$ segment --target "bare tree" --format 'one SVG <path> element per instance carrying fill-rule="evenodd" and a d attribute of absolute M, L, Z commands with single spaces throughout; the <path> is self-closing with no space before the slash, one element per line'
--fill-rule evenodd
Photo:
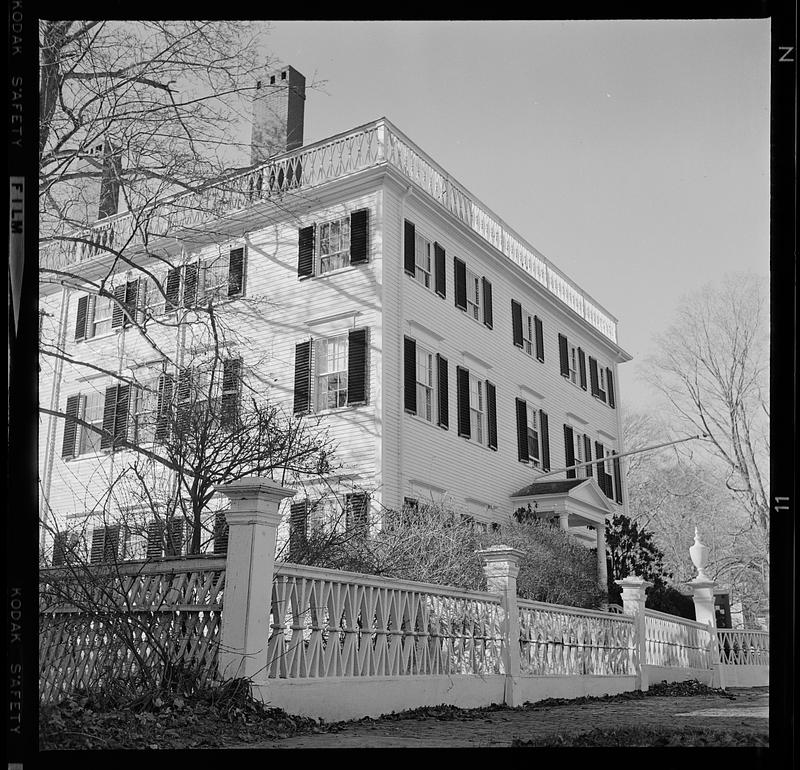
<path fill-rule="evenodd" d="M 724 277 L 719 284 L 706 286 L 684 298 L 678 308 L 676 321 L 657 339 L 658 352 L 645 361 L 644 376 L 668 401 L 677 427 L 698 430 L 707 434 L 706 445 L 726 470 L 725 484 L 746 511 L 752 522 L 766 532 L 769 527 L 768 465 L 769 455 L 768 334 L 765 280 L 751 274 L 732 274 Z"/>

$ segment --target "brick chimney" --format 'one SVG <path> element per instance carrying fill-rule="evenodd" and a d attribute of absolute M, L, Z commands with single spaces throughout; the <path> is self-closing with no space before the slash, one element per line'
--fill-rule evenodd
<path fill-rule="evenodd" d="M 289 65 L 275 70 L 267 72 L 263 78 L 257 82 L 254 106 L 251 140 L 251 164 L 255 165 L 273 156 L 302 146 L 303 142 L 305 92 L 305 77 Z"/>

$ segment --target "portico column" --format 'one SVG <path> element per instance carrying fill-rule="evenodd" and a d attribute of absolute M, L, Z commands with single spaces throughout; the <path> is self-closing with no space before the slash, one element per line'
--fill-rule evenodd
<path fill-rule="evenodd" d="M 596 524 L 597 562 L 597 579 L 599 588 L 606 594 L 608 589 L 607 580 L 606 540 L 605 537 L 605 521 Z"/>
<path fill-rule="evenodd" d="M 569 514 L 566 512 L 561 512 L 557 515 L 559 515 L 559 525 L 562 530 L 568 531 L 569 527 Z"/>

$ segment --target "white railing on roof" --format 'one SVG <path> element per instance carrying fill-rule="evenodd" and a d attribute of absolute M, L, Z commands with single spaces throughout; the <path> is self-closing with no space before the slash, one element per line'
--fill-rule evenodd
<path fill-rule="evenodd" d="M 497 216 L 486 207 L 387 120 L 382 119 L 324 141 L 315 143 L 277 157 L 244 173 L 230 176 L 198 191 L 176 195 L 148 210 L 140 219 L 146 220 L 149 237 L 169 234 L 178 236 L 181 228 L 194 228 L 262 200 L 282 195 L 293 190 L 308 190 L 381 164 L 393 167 L 445 209 L 529 274 L 541 285 L 609 339 L 617 341 L 616 320 Z M 43 249 L 39 259 L 42 267 L 56 269 L 94 258 L 107 246 L 118 248 L 130 240 L 138 245 L 140 226 L 128 212 L 94 225 L 83 237 L 86 241 L 65 248 L 63 243 Z"/>

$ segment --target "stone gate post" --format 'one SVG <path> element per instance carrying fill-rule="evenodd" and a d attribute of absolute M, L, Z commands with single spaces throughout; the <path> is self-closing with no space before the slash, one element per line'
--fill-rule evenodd
<path fill-rule="evenodd" d="M 249 476 L 218 487 L 217 491 L 229 498 L 231 505 L 226 515 L 229 531 L 219 656 L 219 671 L 225 678 L 244 677 L 253 678 L 266 676 L 267 644 L 270 632 L 270 615 L 277 529 L 280 519 L 279 507 L 282 499 L 294 495 L 296 491 L 285 488 L 266 478 Z"/>
<path fill-rule="evenodd" d="M 504 615 L 503 626 L 503 656 L 505 675 L 504 701 L 507 706 L 519 706 L 518 699 L 520 670 L 520 634 L 519 611 L 517 601 L 517 576 L 519 572 L 519 560 L 525 554 L 521 550 L 504 545 L 494 545 L 477 552 L 484 562 L 483 567 L 487 580 L 487 589 L 490 593 L 499 594 Z"/>
<path fill-rule="evenodd" d="M 613 581 L 622 588 L 623 613 L 634 616 L 635 637 L 637 646 L 636 685 L 638 690 L 649 690 L 649 678 L 646 666 L 646 636 L 645 613 L 646 592 L 653 584 L 634 574 L 624 579 Z"/>

